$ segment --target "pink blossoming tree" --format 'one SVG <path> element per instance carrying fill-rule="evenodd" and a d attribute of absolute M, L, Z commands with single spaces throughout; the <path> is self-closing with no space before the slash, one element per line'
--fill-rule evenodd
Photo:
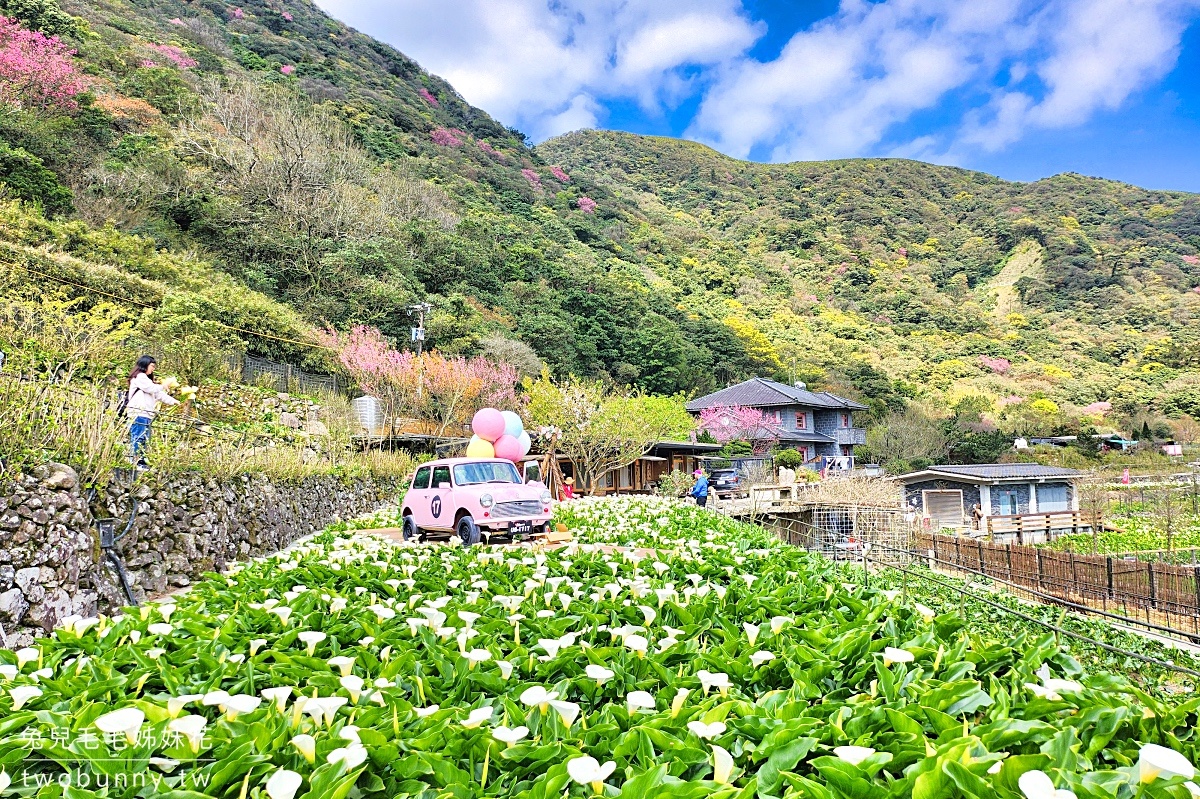
<path fill-rule="evenodd" d="M 437 98 L 426 88 L 422 87 L 419 91 L 420 96 L 426 100 L 430 104 L 435 107 L 439 107 L 440 104 Z"/>
<path fill-rule="evenodd" d="M 542 188 L 541 179 L 537 172 L 531 169 L 526 168 L 521 170 L 521 173 L 535 190 L 541 190 Z"/>
<path fill-rule="evenodd" d="M 1193 265 L 1200 264 L 1200 257 L 1193 255 L 1182 255 L 1182 260 L 1186 263 Z"/>
<path fill-rule="evenodd" d="M 156 51 L 180 69 L 188 69 L 197 66 L 199 62 L 189 56 L 179 47 L 171 45 L 161 44 L 163 45 L 150 45 L 150 49 Z"/>
<path fill-rule="evenodd" d="M 756 453 L 767 452 L 778 438 L 781 431 L 773 417 L 769 417 L 760 409 L 741 406 L 731 406 L 720 405 L 701 411 L 699 419 L 699 429 L 709 434 L 718 443 L 723 445 L 736 441 L 752 441 Z"/>
<path fill-rule="evenodd" d="M 280 67 L 280 72 L 284 75 L 292 75 L 295 71 L 295 66 L 288 64 Z"/>
<path fill-rule="evenodd" d="M 463 140 L 467 138 L 467 134 L 463 131 L 457 129 L 437 128 L 431 134 L 431 138 L 434 143 L 440 146 L 459 147 L 463 144 Z"/>
<path fill-rule="evenodd" d="M 72 110 L 78 107 L 74 97 L 84 90 L 84 84 L 71 59 L 75 52 L 62 43 L 57 37 L 48 37 L 41 33 L 23 28 L 16 20 L 0 17 L 0 103 L 35 110 Z"/>
<path fill-rule="evenodd" d="M 577 208 L 582 212 L 586 214 L 594 214 L 597 208 L 597 203 L 589 197 L 585 196 L 580 196 L 576 202 Z"/>
<path fill-rule="evenodd" d="M 293 15 L 286 11 L 281 13 L 282 18 L 286 21 L 291 22 L 293 21 Z"/>
<path fill-rule="evenodd" d="M 571 181 L 569 176 L 560 166 L 552 166 L 548 169 L 554 177 L 559 181 L 565 183 Z"/>
<path fill-rule="evenodd" d="M 1007 359 L 999 357 L 995 357 L 984 355 L 979 356 L 980 365 L 996 374 L 1007 374 L 1011 368 L 1011 362 Z"/>
<path fill-rule="evenodd" d="M 488 142 L 484 140 L 478 140 L 478 147 L 485 153 L 499 161 L 503 162 L 505 158 L 504 154 L 496 149 Z"/>
<path fill-rule="evenodd" d="M 229 10 L 229 15 L 231 19 L 240 20 L 245 18 L 245 14 L 242 8 L 238 7 L 234 7 Z"/>

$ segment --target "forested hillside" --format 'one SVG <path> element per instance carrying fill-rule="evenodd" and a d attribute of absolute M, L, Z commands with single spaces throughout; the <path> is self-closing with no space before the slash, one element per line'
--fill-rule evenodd
<path fill-rule="evenodd" d="M 496 353 L 536 368 L 534 354 L 557 374 L 602 375 L 656 392 L 703 392 L 754 373 L 801 380 L 868 399 L 880 415 L 914 399 L 1005 420 L 1013 430 L 1062 429 L 1090 416 L 1200 413 L 1200 325 L 1200 198 L 1068 175 L 1023 185 L 968 171 L 892 159 L 769 165 L 737 162 L 692 143 L 600 132 L 575 133 L 533 148 L 403 55 L 296 0 L 229 4 L 210 0 L 0 0 L 0 13 L 18 21 L 0 31 L 1 45 L 37 55 L 0 95 L 0 195 L 27 204 L 6 212 L 25 229 L 42 231 L 16 248 L 0 248 L 0 263 L 18 262 L 36 249 L 45 266 L 86 239 L 145 250 L 130 266 L 111 253 L 100 259 L 112 269 L 147 269 L 145 253 L 168 251 L 159 262 L 196 265 L 188 289 L 212 269 L 300 313 L 308 324 L 368 322 L 403 340 L 411 321 L 405 305 L 430 301 L 429 344 L 448 353 Z M 251 334 L 247 348 L 311 362 L 313 352 Z M 242 327 L 255 300 L 207 308 L 222 321 Z M 295 338 L 295 319 L 278 331 Z"/>

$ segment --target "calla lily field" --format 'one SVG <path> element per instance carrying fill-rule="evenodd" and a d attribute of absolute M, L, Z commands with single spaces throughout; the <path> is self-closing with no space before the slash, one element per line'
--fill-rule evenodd
<path fill-rule="evenodd" d="M 557 549 L 401 543 L 359 532 L 330 531 L 198 583 L 184 594 L 99 620 L 73 618 L 26 650 L 0 653 L 0 792 L 21 796 L 285 799 L 496 797 L 760 798 L 989 797 L 1039 799 L 1195 796 L 1197 697 L 1166 697 L 1124 674 L 1090 670 L 1044 629 L 1013 623 L 977 631 L 962 614 L 881 580 L 864 584 L 860 571 L 784 545 L 762 530 L 664 498 L 578 500 L 557 512 L 575 540 Z"/>

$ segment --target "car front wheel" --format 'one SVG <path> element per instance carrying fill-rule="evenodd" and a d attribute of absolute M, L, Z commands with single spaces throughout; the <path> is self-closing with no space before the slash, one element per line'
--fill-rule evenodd
<path fill-rule="evenodd" d="M 415 542 L 420 540 L 420 530 L 411 514 L 408 514 L 403 517 L 402 532 L 402 537 L 405 542 L 410 541 Z"/>
<path fill-rule="evenodd" d="M 470 516 L 465 516 L 459 522 L 457 526 L 457 532 L 464 546 L 472 546 L 479 543 L 481 536 L 480 530 L 474 521 Z"/>

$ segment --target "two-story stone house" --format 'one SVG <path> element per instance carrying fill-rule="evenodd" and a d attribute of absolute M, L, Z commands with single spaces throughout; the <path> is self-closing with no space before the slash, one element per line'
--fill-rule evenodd
<path fill-rule="evenodd" d="M 685 406 L 693 415 L 714 407 L 746 407 L 762 410 L 771 429 L 763 431 L 763 438 L 776 438 L 779 446 L 795 449 L 803 454 L 806 462 L 822 459 L 853 458 L 853 446 L 865 443 L 865 430 L 854 426 L 853 412 L 868 410 L 867 406 L 826 392 L 811 392 L 801 383 L 791 386 L 764 378 L 755 378 L 693 400 Z"/>

